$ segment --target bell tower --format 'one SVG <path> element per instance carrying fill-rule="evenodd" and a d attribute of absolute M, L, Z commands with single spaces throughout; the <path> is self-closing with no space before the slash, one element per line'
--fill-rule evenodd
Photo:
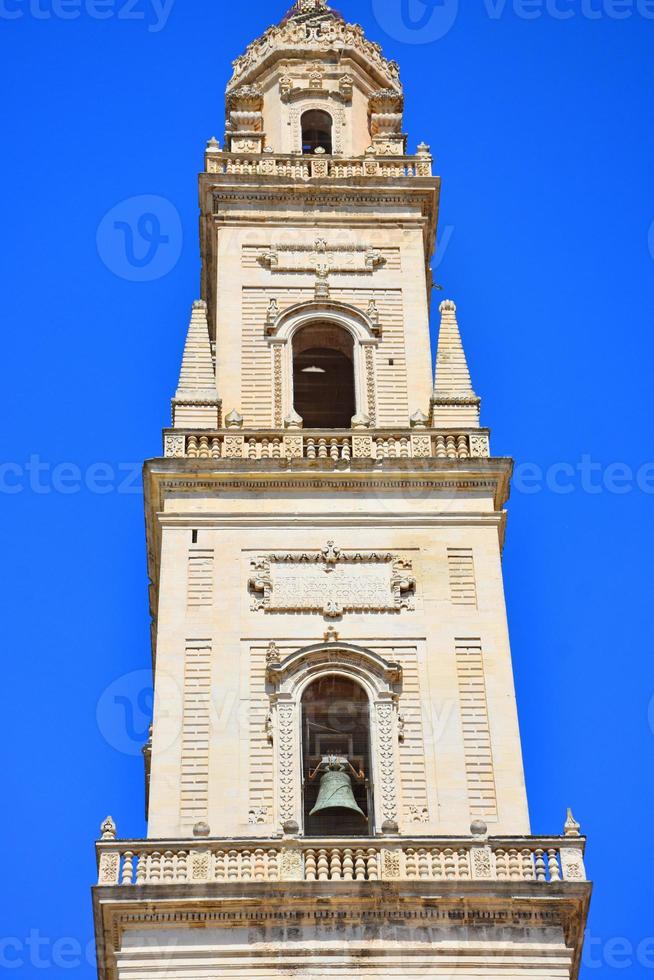
<path fill-rule="evenodd" d="M 562 836 L 531 837 L 500 562 L 512 461 L 492 456 L 464 352 L 455 303 L 443 301 L 434 380 L 429 336 L 430 262 L 436 239 L 440 183 L 424 142 L 411 154 L 403 127 L 404 96 L 397 64 L 322 0 L 301 0 L 236 60 L 225 98 L 225 134 L 208 142 L 200 181 L 202 298 L 194 303 L 162 457 L 145 463 L 145 487 L 155 695 L 152 742 L 147 748 L 148 838 L 120 840 L 111 817 L 102 826 L 94 904 L 101 980 L 242 977 L 527 977 L 572 978 L 577 974 L 590 892 L 584 866 L 584 840 L 570 812 Z"/>

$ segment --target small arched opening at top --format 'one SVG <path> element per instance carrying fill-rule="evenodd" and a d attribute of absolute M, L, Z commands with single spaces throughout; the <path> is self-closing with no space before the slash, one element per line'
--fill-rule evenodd
<path fill-rule="evenodd" d="M 316 680 L 306 688 L 302 700 L 302 741 L 304 830 L 305 836 L 369 836 L 373 833 L 372 820 L 373 809 L 370 773 L 371 750 L 370 733 L 370 704 L 365 690 L 353 680 L 341 675 L 327 675 Z M 325 771 L 323 759 L 342 759 L 342 771 L 349 773 L 352 807 L 329 806 L 330 802 L 341 804 L 351 798 L 345 781 L 345 790 L 330 798 L 322 781 Z M 321 786 L 324 809 L 320 809 Z"/>
<path fill-rule="evenodd" d="M 294 409 L 301 416 L 305 428 L 350 428 L 352 418 L 356 413 L 354 361 L 354 345 L 352 335 L 344 328 L 328 323 L 312 323 L 298 330 L 293 339 L 293 373 Z"/>
<path fill-rule="evenodd" d="M 313 154 L 318 149 L 322 149 L 328 154 L 332 154 L 333 140 L 332 136 L 333 130 L 333 120 L 328 112 L 321 110 L 308 110 L 302 116 L 301 124 L 302 128 L 302 154 Z"/>

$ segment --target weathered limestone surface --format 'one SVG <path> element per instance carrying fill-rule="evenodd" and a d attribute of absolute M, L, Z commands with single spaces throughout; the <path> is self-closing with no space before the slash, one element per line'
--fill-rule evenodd
<path fill-rule="evenodd" d="M 94 902 L 100 980 L 210 980 L 220 977 L 504 978 L 575 978 L 590 894 L 579 827 L 570 813 L 562 837 L 531 837 L 501 567 L 512 461 L 493 457 L 468 368 L 454 302 L 442 302 L 435 380 L 431 368 L 429 313 L 440 186 L 427 145 L 408 155 L 398 66 L 322 0 L 299 0 L 282 23 L 266 31 L 236 62 L 227 90 L 225 144 L 210 139 L 200 180 L 202 299 L 194 304 L 162 457 L 146 462 L 144 479 L 155 685 L 152 743 L 147 748 L 149 812 L 148 840 L 120 840 L 111 817 L 102 824 Z M 313 683 L 336 676 L 365 695 L 369 826 L 358 836 L 311 837 L 305 821 L 304 695 Z M 316 363 L 296 360 L 311 347 L 307 335 L 346 357 L 350 389 L 338 428 L 306 428 L 297 408 L 305 371 L 325 374 Z M 309 111 L 318 117 L 321 146 L 303 128 Z"/>

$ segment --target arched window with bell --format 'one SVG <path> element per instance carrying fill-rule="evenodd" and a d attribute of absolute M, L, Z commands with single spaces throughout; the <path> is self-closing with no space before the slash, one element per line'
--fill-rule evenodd
<path fill-rule="evenodd" d="M 302 717 L 303 802 L 305 835 L 310 836 L 341 836 L 371 835 L 374 831 L 370 753 L 370 708 L 368 696 L 361 686 L 348 678 L 333 673 L 315 681 L 306 688 L 301 703 Z"/>
<path fill-rule="evenodd" d="M 369 649 L 350 644 L 325 643 L 296 650 L 281 660 L 268 663 L 267 678 L 271 709 L 271 736 L 275 745 L 276 822 L 286 834 L 314 837 L 374 836 L 398 833 L 401 808 L 398 751 L 398 705 L 402 687 L 402 667 Z"/>

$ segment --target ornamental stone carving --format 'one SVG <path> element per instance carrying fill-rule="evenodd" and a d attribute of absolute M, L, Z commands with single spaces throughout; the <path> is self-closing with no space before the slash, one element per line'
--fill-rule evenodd
<path fill-rule="evenodd" d="M 338 618 L 345 612 L 365 611 L 396 612 L 415 609 L 416 580 L 412 573 L 412 564 L 389 552 L 345 552 L 330 542 L 321 552 L 284 552 L 261 556 L 251 562 L 252 573 L 248 585 L 253 598 L 252 611 L 283 612 L 320 612 L 327 618 Z"/>

